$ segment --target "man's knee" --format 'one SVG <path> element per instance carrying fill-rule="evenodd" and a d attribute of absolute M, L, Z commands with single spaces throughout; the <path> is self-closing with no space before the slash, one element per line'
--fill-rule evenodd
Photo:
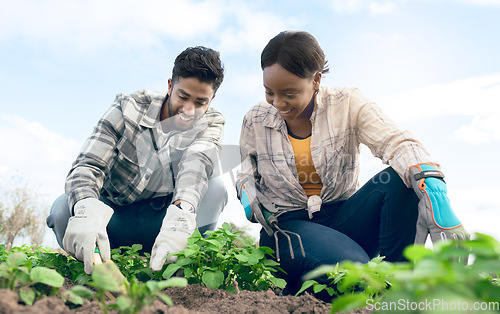
<path fill-rule="evenodd" d="M 219 176 L 209 180 L 208 185 L 207 191 L 204 198 L 208 198 L 212 200 L 212 203 L 216 203 L 216 206 L 221 207 L 223 208 L 227 203 L 228 198 L 227 189 L 223 179 Z"/>
<path fill-rule="evenodd" d="M 225 184 L 221 177 L 216 177 L 209 180 L 208 185 L 207 191 L 201 201 L 198 209 L 196 218 L 197 226 L 200 230 L 200 233 L 203 230 L 214 230 L 216 226 L 221 213 L 227 203 L 228 198 L 226 185 Z"/>

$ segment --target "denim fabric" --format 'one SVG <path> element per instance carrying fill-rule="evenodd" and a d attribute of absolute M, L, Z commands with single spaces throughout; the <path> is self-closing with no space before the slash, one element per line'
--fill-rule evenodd
<path fill-rule="evenodd" d="M 301 276 L 321 265 L 331 265 L 344 260 L 358 261 L 364 263 L 377 256 L 385 256 L 387 261 L 403 261 L 402 251 L 406 246 L 414 242 L 418 212 L 418 198 L 412 189 L 406 187 L 400 177 L 390 166 L 377 174 L 352 196 L 348 200 L 334 203 L 323 204 L 320 211 L 309 220 L 307 210 L 302 210 L 286 213 L 277 218 L 281 229 L 298 233 L 302 240 L 305 251 L 305 257 L 301 256 L 300 247 L 296 236 L 291 236 L 293 245 L 294 259 L 291 258 L 288 242 L 283 235 L 279 234 L 279 250 L 281 259 L 280 264 L 287 275 L 280 274 L 287 282 L 287 289 L 291 294 L 299 290 L 302 283 Z M 260 245 L 270 247 L 276 250 L 274 237 L 269 237 L 265 231 L 261 232 Z"/>

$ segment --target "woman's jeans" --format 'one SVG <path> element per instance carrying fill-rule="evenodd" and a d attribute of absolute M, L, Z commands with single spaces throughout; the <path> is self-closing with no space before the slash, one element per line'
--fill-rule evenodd
<path fill-rule="evenodd" d="M 107 231 L 110 242 L 111 248 L 117 248 L 121 246 L 131 246 L 134 244 L 143 244 L 142 251 L 151 252 L 152 247 L 161 227 L 167 208 L 171 203 L 172 194 L 167 196 L 143 200 L 124 206 L 120 206 L 113 203 L 103 196 L 100 200 L 111 207 L 114 212 L 107 226 Z M 206 230 L 214 230 L 220 215 L 227 202 L 227 191 L 224 183 L 221 177 L 217 176 L 209 180 L 207 191 L 201 201 L 197 212 L 196 219 L 197 227 L 202 235 Z M 49 227 L 53 229 L 58 243 L 64 250 L 62 243 L 70 215 L 66 194 L 62 194 L 53 204 L 49 215 L 46 220 Z"/>
<path fill-rule="evenodd" d="M 300 235 L 305 251 L 305 258 L 301 254 L 297 237 L 291 236 L 293 245 L 294 259 L 291 258 L 287 239 L 278 232 L 279 238 L 280 266 L 287 274 L 276 274 L 287 281 L 287 290 L 291 293 L 295 293 L 300 289 L 302 282 L 301 277 L 305 274 L 321 265 L 332 265 L 344 260 L 356 261 L 364 263 L 377 256 L 385 256 L 385 261 L 403 261 L 402 250 L 414 242 L 418 212 L 418 198 L 413 190 L 407 187 L 395 171 L 390 167 L 377 174 L 360 189 L 346 201 L 322 205 L 320 212 L 315 213 L 312 219 L 308 219 L 308 211 L 302 210 L 283 214 L 278 217 L 279 225 L 281 229 L 294 232 Z M 268 236 L 266 232 L 261 231 L 260 246 L 267 246 L 276 250 L 274 237 Z"/>

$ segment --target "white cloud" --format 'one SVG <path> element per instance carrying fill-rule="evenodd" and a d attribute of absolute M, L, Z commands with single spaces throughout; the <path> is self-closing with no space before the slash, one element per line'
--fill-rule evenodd
<path fill-rule="evenodd" d="M 428 86 L 408 91 L 388 98 L 380 102 L 396 121 L 414 121 L 428 118 L 445 117 L 451 115 L 470 117 L 470 124 L 462 126 L 454 133 L 459 139 L 477 144 L 488 143 L 494 140 L 500 140 L 500 103 L 500 73 L 459 80 L 446 84 Z"/>
<path fill-rule="evenodd" d="M 396 10 L 396 4 L 392 2 L 388 2 L 382 3 L 374 2 L 370 4 L 369 8 L 372 15 L 375 16 L 383 14 L 387 14 L 394 13 Z"/>
<path fill-rule="evenodd" d="M 270 39 L 276 35 L 281 31 L 288 29 L 294 29 L 301 25 L 293 18 L 286 18 L 280 17 L 268 12 L 258 11 L 253 10 L 244 2 L 234 2 L 226 10 L 228 19 L 234 19 L 234 27 L 229 27 L 221 30 L 221 32 L 218 36 L 221 41 L 219 49 L 222 51 L 233 52 L 240 52 L 249 50 L 256 50 L 261 51 Z"/>
<path fill-rule="evenodd" d="M 484 6 L 500 6 L 500 0 L 460 0 L 463 2 L 468 3 L 473 5 Z"/>
<path fill-rule="evenodd" d="M 404 1 L 377 1 L 355 0 L 333 0 L 332 5 L 334 11 L 341 13 L 345 12 L 350 13 L 354 13 L 360 11 L 370 11 L 371 15 L 375 17 L 382 14 L 389 14 L 393 13 L 397 11 L 397 5 Z"/>
<path fill-rule="evenodd" d="M 75 0 L 60 1 L 56 0 L 39 1 L 29 0 L 4 3 L 0 15 L 0 38 L 24 37 L 30 40 L 49 42 L 58 46 L 70 45 L 84 50 L 88 50 L 113 45 L 133 46 L 150 45 L 161 42 L 162 38 L 166 36 L 176 39 L 185 39 L 198 35 L 210 33 L 217 28 L 222 19 L 221 12 L 222 2 L 217 0 L 195 1 L 172 1 L 150 0 L 141 1 L 121 0 L 100 1 L 96 0 L 79 1 Z"/>
<path fill-rule="evenodd" d="M 363 11 L 367 11 L 374 17 L 380 15 L 393 14 L 398 12 L 398 8 L 402 5 L 409 2 L 418 3 L 422 1 L 418 0 L 389 0 L 385 1 L 367 0 L 333 0 L 330 5 L 336 13 L 354 13 Z M 500 0 L 460 0 L 461 2 L 476 6 L 500 6 Z M 441 2 L 456 2 L 456 0 L 441 0 Z"/>
<path fill-rule="evenodd" d="M 2 153 L 0 156 L 0 171 L 3 177 L 7 177 L 17 175 L 25 179 L 31 184 L 35 186 L 40 186 L 41 193 L 53 198 L 63 193 L 64 179 L 73 161 L 76 157 L 81 145 L 80 143 L 49 130 L 37 122 L 29 121 L 17 116 L 11 115 L 0 115 L 0 133 L 2 136 L 0 139 L 0 147 L 2 147 Z"/>
<path fill-rule="evenodd" d="M 108 1 L 90 0 L 68 0 L 64 1 L 54 0 L 39 1 L 33 0 L 20 0 L 0 3 L 0 40 L 21 38 L 34 42 L 48 43 L 55 49 L 74 49 L 85 51 L 115 47 L 126 49 L 149 47 L 159 45 L 167 39 L 182 41 L 188 41 L 196 37 L 216 37 L 217 41 L 222 40 L 220 46 L 229 50 L 261 49 L 270 36 L 286 27 L 293 26 L 286 18 L 281 18 L 247 5 L 244 1 L 216 0 L 193 1 L 151 0 L 138 1 L 128 0 L 112 0 Z M 227 20 L 235 20 L 236 28 L 224 28 Z"/>
<path fill-rule="evenodd" d="M 500 195 L 500 188 L 496 187 L 490 188 L 449 189 L 448 195 L 455 213 L 469 233 L 473 233 L 478 232 L 490 235 L 500 240 L 500 232 L 498 228 L 498 220 L 500 209 L 500 200 L 497 195 Z"/>
<path fill-rule="evenodd" d="M 488 144 L 492 141 L 500 141 L 500 128 L 498 125 L 498 121 L 500 121 L 500 114 L 496 113 L 495 114 L 483 116 L 479 116 L 474 118 L 470 125 L 465 125 L 461 127 L 455 132 L 455 136 L 460 139 L 470 144 L 475 145 Z"/>

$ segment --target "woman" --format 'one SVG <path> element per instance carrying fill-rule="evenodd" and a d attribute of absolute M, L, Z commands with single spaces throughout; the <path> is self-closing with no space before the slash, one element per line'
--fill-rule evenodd
<path fill-rule="evenodd" d="M 273 38 L 264 49 L 261 56 L 266 101 L 256 105 L 245 115 L 240 138 L 242 165 L 237 184 L 238 195 L 247 213 L 247 218 L 262 224 L 264 228 L 261 233 L 260 244 L 275 249 L 274 229 L 260 210 L 268 211 L 276 217 L 280 228 L 300 235 L 305 251 L 305 257 L 301 253 L 298 237 L 291 235 L 293 255 L 283 234 L 279 233 L 281 267 L 286 271 L 287 291 L 292 294 L 300 289 L 303 275 L 321 265 L 332 264 L 345 260 L 365 262 L 378 255 L 385 256 L 386 261 L 403 261 L 402 251 L 406 246 L 415 242 L 420 206 L 429 205 L 418 201 L 426 191 L 421 189 L 423 181 L 436 180 L 443 184 L 438 176 L 431 177 L 425 170 L 436 170 L 437 166 L 422 145 L 407 131 L 401 130 L 376 105 L 354 88 L 329 88 L 320 85 L 323 74 L 329 72 L 325 56 L 316 39 L 307 32 L 285 31 Z M 375 176 L 358 190 L 360 144 L 366 144 L 374 155 L 390 166 Z M 461 228 L 450 209 L 444 212 L 449 215 L 446 227 Z M 423 235 L 425 239 L 429 228 L 425 226 Z M 423 175 L 418 182 L 414 174 Z"/>

